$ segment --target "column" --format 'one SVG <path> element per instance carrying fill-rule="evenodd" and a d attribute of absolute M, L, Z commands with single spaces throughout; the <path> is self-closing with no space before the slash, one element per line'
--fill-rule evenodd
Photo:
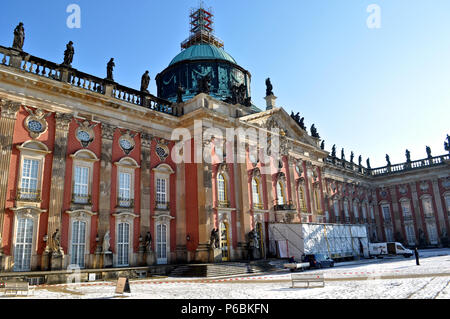
<path fill-rule="evenodd" d="M 17 115 L 21 104 L 10 101 L 3 100 L 0 104 L 1 106 L 0 129 L 0 271 L 2 268 L 2 262 L 1 258 L 3 251 L 2 241 L 3 229 L 7 191 L 7 187 L 10 163 L 11 158 L 14 127 Z"/>
<path fill-rule="evenodd" d="M 64 195 L 64 189 L 66 165 L 67 142 L 69 129 L 70 124 L 73 118 L 73 115 L 68 113 L 55 113 L 55 143 L 53 152 L 52 173 L 50 193 L 49 212 L 47 232 L 48 238 L 46 252 L 53 248 L 52 262 L 51 266 L 52 270 L 58 270 L 62 268 L 63 256 L 64 253 L 61 248 L 59 242 L 54 242 L 52 236 L 58 230 L 60 235 L 62 230 L 61 220 Z"/>

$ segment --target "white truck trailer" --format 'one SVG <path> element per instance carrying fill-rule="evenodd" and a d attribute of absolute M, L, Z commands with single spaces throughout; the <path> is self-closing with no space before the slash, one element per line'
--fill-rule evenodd
<path fill-rule="evenodd" d="M 291 224 L 271 223 L 269 226 L 269 237 L 271 253 L 281 258 L 286 258 L 294 256 L 297 260 L 301 260 L 302 254 L 323 254 L 327 255 L 336 261 L 351 259 L 362 256 L 369 258 L 369 242 L 367 229 L 365 225 L 329 224 L 318 223 L 298 224 Z"/>

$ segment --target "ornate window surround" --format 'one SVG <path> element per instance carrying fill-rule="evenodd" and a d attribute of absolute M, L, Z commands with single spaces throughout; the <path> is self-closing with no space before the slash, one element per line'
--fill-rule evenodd
<path fill-rule="evenodd" d="M 87 149 L 81 149 L 74 153 L 70 155 L 73 161 L 72 166 L 72 172 L 71 191 L 71 195 L 73 195 L 75 182 L 75 169 L 78 165 L 78 167 L 88 167 L 89 171 L 88 196 L 92 196 L 93 174 L 94 168 L 94 164 L 99 161 L 96 155 L 91 151 Z M 92 202 L 88 202 L 90 203 L 84 204 L 85 208 L 92 207 Z M 79 204 L 73 204 L 71 205 L 81 205 Z"/>
<path fill-rule="evenodd" d="M 45 159 L 46 155 L 51 153 L 48 148 L 45 144 L 39 141 L 35 140 L 31 140 L 15 147 L 20 151 L 19 170 L 17 185 L 18 192 L 19 192 L 23 171 L 23 163 L 25 159 L 37 160 L 39 162 L 38 173 L 38 187 L 37 191 L 42 191 L 43 176 L 43 172 L 45 164 Z M 41 198 L 33 203 L 16 200 L 16 207 L 27 207 L 31 206 L 40 207 Z"/>
<path fill-rule="evenodd" d="M 170 210 L 170 176 L 176 172 L 167 164 L 163 163 L 152 169 L 153 173 L 154 171 L 154 179 L 155 201 L 155 207 L 156 207 L 155 211 L 158 212 L 166 212 Z M 169 205 L 165 208 L 158 207 L 157 203 L 156 202 L 156 198 L 157 180 L 160 179 L 165 179 L 166 181 L 166 201 Z"/>
<path fill-rule="evenodd" d="M 120 178 L 119 180 L 120 173 L 127 173 L 131 175 L 130 188 L 130 199 L 134 201 L 135 187 L 135 173 L 136 169 L 140 168 L 137 162 L 132 158 L 127 156 L 122 158 L 117 162 L 114 163 L 115 166 L 117 166 L 117 203 L 116 212 L 119 211 L 130 210 L 132 213 L 134 210 L 133 204 L 130 208 L 123 207 L 119 207 L 119 196 Z"/>
<path fill-rule="evenodd" d="M 34 264 L 35 265 L 38 264 L 37 245 L 40 239 L 39 236 L 39 231 L 38 233 L 39 228 L 40 214 L 47 211 L 36 207 L 18 207 L 20 208 L 13 207 L 15 208 L 10 208 L 14 213 L 13 230 L 11 254 L 12 258 L 14 258 L 14 251 L 16 243 L 18 222 L 19 218 L 29 218 L 33 220 L 32 250 L 31 251 L 31 261 L 30 266 L 32 270 Z"/>
<path fill-rule="evenodd" d="M 68 263 L 70 263 L 72 255 L 72 226 L 74 221 L 79 221 L 86 222 L 85 247 L 85 266 L 88 258 L 86 258 L 90 253 L 90 248 L 91 242 L 90 244 L 91 222 L 91 217 L 97 215 L 97 213 L 87 210 L 79 209 L 81 210 L 67 211 L 65 212 L 69 215 L 69 219 L 68 248 Z"/>
<path fill-rule="evenodd" d="M 113 263 L 116 267 L 118 264 L 118 245 L 119 223 L 128 223 L 130 231 L 129 238 L 130 239 L 129 244 L 129 249 L 128 253 L 129 259 L 129 266 L 134 264 L 133 256 L 134 238 L 134 219 L 140 216 L 130 212 L 123 211 L 125 212 L 111 214 L 115 217 L 115 249 L 116 253 L 114 254 Z"/>

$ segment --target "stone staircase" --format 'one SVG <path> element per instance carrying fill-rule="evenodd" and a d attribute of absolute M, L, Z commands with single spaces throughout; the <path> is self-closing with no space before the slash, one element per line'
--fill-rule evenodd
<path fill-rule="evenodd" d="M 283 269 L 283 264 L 287 261 L 276 259 L 271 259 L 267 260 L 263 260 L 247 262 L 229 262 L 210 264 L 197 264 L 181 265 L 175 268 L 169 275 L 171 277 L 223 277 L 237 275 L 254 274 L 275 271 Z"/>

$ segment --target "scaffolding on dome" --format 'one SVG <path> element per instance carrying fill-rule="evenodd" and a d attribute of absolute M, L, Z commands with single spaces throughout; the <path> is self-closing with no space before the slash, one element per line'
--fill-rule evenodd
<path fill-rule="evenodd" d="M 181 43 L 181 48 L 186 49 L 193 45 L 202 44 L 211 44 L 219 48 L 225 47 L 223 41 L 213 35 L 214 29 L 213 30 L 214 16 L 212 13 L 212 9 L 205 10 L 201 3 L 199 9 L 191 9 L 190 18 L 190 37 Z"/>

